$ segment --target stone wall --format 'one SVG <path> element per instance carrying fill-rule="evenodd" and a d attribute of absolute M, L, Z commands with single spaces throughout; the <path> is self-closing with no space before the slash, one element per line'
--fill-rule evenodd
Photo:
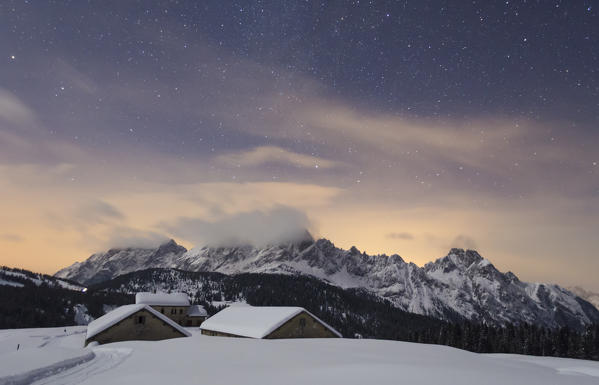
<path fill-rule="evenodd" d="M 143 340 L 152 341 L 168 339 L 172 338 L 185 337 L 185 335 L 154 315 L 148 311 L 142 309 L 100 333 L 85 341 L 85 346 L 93 341 L 103 344 L 113 342 L 133 340 Z M 140 317 L 145 317 L 142 324 Z"/>
<path fill-rule="evenodd" d="M 301 312 L 301 313 L 292 318 L 265 337 L 264 338 L 269 339 L 292 338 L 338 338 L 338 336 L 312 316 L 306 312 Z"/>

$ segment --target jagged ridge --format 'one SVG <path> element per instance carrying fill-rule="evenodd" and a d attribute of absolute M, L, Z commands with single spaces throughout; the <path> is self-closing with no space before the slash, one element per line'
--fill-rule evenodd
<path fill-rule="evenodd" d="M 528 283 L 520 281 L 512 272 L 501 273 L 488 261 L 472 250 L 452 249 L 448 255 L 422 267 L 406 262 L 398 255 L 367 255 L 353 247 L 349 250 L 339 249 L 326 239 L 313 240 L 311 236 L 299 241 L 259 248 L 249 246 L 231 247 L 204 247 L 188 250 L 171 241 L 155 249 L 116 249 L 93 255 L 85 261 L 61 270 L 55 275 L 88 284 L 104 281 L 129 272 L 151 268 L 174 268 L 190 271 L 212 271 L 226 274 L 251 273 L 277 273 L 310 275 L 344 288 L 362 287 L 390 301 L 402 310 L 446 320 L 464 319 L 496 325 L 525 322 L 553 328 L 567 326 L 578 329 L 589 323 L 599 322 L 599 311 L 589 303 L 557 285 Z"/>

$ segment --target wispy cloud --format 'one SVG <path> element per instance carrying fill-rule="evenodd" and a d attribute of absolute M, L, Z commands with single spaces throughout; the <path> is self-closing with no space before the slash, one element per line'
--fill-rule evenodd
<path fill-rule="evenodd" d="M 78 208 L 76 216 L 81 220 L 89 224 L 96 224 L 114 220 L 120 221 L 124 219 L 125 215 L 118 209 L 114 206 L 102 200 L 96 200 L 85 204 Z"/>
<path fill-rule="evenodd" d="M 391 232 L 386 235 L 386 238 L 392 239 L 403 240 L 412 240 L 415 238 L 413 234 L 406 232 Z"/>
<path fill-rule="evenodd" d="M 24 238 L 21 236 L 17 234 L 6 233 L 4 234 L 0 234 L 0 239 L 9 242 L 20 242 L 24 241 Z"/>
<path fill-rule="evenodd" d="M 471 237 L 467 235 L 461 234 L 455 237 L 449 246 L 451 247 L 475 250 L 479 247 L 476 241 Z"/>
<path fill-rule="evenodd" d="M 310 155 L 303 154 L 287 150 L 283 148 L 275 146 L 260 146 L 252 149 L 223 154 L 216 157 L 216 161 L 219 163 L 237 167 L 254 167 L 269 164 L 291 165 L 296 167 L 317 168 L 321 168 L 325 169 L 329 168 L 340 167 L 342 163 Z"/>
<path fill-rule="evenodd" d="M 2 121 L 21 127 L 37 124 L 37 120 L 34 112 L 14 94 L 0 87 L 0 125 Z"/>
<path fill-rule="evenodd" d="M 118 227 L 111 228 L 104 242 L 106 246 L 104 247 L 117 248 L 135 247 L 146 248 L 156 247 L 168 241 L 168 237 L 161 233 L 144 229 L 140 229 L 124 226 L 116 226 Z"/>

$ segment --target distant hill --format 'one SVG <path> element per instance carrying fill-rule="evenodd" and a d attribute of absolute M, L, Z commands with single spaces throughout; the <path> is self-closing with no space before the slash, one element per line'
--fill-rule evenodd
<path fill-rule="evenodd" d="M 32 272 L 27 270 L 15 268 L 11 268 L 4 266 L 0 266 L 0 285 L 5 286 L 22 287 L 26 284 L 30 284 L 31 283 L 37 286 L 44 285 L 55 288 L 61 288 L 78 291 L 85 290 L 86 288 L 74 281 L 62 278 L 58 278 L 50 275 Z"/>
<path fill-rule="evenodd" d="M 0 271 L 0 329 L 11 328 L 45 327 L 87 324 L 93 319 L 101 316 L 116 306 L 133 302 L 133 296 L 125 294 L 86 290 L 81 286 L 71 282 L 49 276 L 20 269 L 13 269 L 2 267 Z"/>

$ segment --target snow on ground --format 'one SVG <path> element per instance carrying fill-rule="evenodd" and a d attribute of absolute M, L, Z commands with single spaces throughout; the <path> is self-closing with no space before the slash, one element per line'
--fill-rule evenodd
<path fill-rule="evenodd" d="M 213 384 L 341 384 L 345 385 L 358 384 L 461 384 L 527 384 L 578 385 L 599 384 L 599 362 L 578 360 L 507 355 L 482 355 L 442 346 L 374 340 L 326 339 L 266 340 L 201 336 L 195 328 L 192 337 L 155 342 L 135 341 L 115 343 L 86 349 L 82 349 L 84 328 L 68 328 L 66 333 L 61 329 L 40 329 L 0 331 L 0 374 L 8 370 L 4 358 L 14 353 L 5 348 L 5 343 L 23 342 L 25 346 L 20 352 L 22 362 L 35 361 L 42 352 L 52 355 L 56 348 L 70 349 L 82 355 L 92 351 L 94 358 L 68 369 L 49 373 L 47 377 L 38 380 L 33 384 L 149 384 L 179 383 L 184 384 L 208 383 Z"/>
<path fill-rule="evenodd" d="M 9 329 L 0 330 L 0 359 L 6 355 L 17 351 L 17 345 L 19 345 L 19 352 L 26 350 L 53 347 L 57 347 L 75 349 L 82 348 L 87 327 L 83 326 L 69 327 L 45 328 Z M 2 364 L 0 369 L 4 369 Z"/>
<path fill-rule="evenodd" d="M 0 330 L 0 385 L 9 384 L 24 384 L 31 383 L 32 379 L 46 377 L 51 374 L 77 365 L 93 359 L 95 355 L 89 350 L 81 349 L 84 339 L 85 327 L 68 327 L 66 328 L 53 328 Z"/>
<path fill-rule="evenodd" d="M 211 304 L 212 306 L 217 307 L 225 306 L 229 307 L 236 306 L 251 306 L 246 302 L 242 300 L 243 301 L 212 301 Z"/>

